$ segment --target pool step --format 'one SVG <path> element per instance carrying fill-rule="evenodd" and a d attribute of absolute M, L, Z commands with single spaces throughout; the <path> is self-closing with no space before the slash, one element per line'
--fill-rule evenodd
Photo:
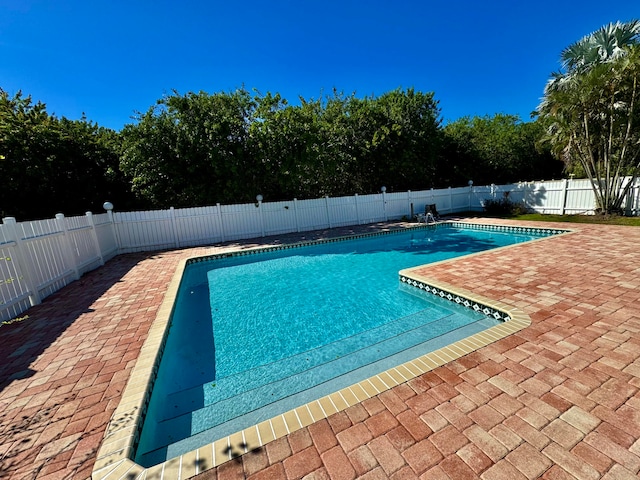
<path fill-rule="evenodd" d="M 169 416 L 172 408 L 176 409 L 175 402 L 166 402 L 163 409 L 164 419 L 153 426 L 148 435 L 141 439 L 136 460 L 140 463 L 152 462 L 161 457 L 187 451 L 205 437 L 210 441 L 246 427 L 248 423 L 255 424 L 273 416 L 272 404 L 278 403 L 278 411 L 283 412 L 350 385 L 404 362 L 488 327 L 491 323 L 489 319 L 477 320 L 456 313 L 434 321 L 418 314 L 394 321 L 395 325 L 385 325 L 349 338 L 343 350 L 335 350 L 335 346 L 323 347 L 314 360 L 320 362 L 293 375 L 284 374 L 270 381 L 261 374 L 251 371 L 251 375 L 239 375 L 225 379 L 231 393 L 225 393 L 226 385 L 216 384 L 217 401 L 191 412 Z M 236 390 L 244 382 L 254 382 L 252 387 L 243 393 Z M 278 370 L 288 362 L 283 360 L 269 366 Z M 349 351 L 342 355 L 336 352 Z M 199 395 L 204 398 L 201 388 Z M 292 392 L 292 383 L 296 385 Z"/>
<path fill-rule="evenodd" d="M 221 401 L 239 394 L 297 374 L 377 344 L 382 341 L 442 319 L 442 310 L 428 308 L 416 313 L 320 347 L 227 377 L 218 379 L 196 387 L 183 390 L 167 396 L 157 416 L 161 420 L 166 420 Z"/>

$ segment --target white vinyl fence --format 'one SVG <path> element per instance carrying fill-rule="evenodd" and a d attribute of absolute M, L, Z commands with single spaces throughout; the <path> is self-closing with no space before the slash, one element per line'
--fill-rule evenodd
<path fill-rule="evenodd" d="M 472 198 L 471 190 L 467 187 L 416 192 L 388 193 L 342 197 L 272 202 L 258 201 L 254 203 L 193 208 L 135 212 L 113 212 L 115 234 L 118 240 L 119 253 L 186 247 L 242 239 L 386 221 L 392 219 L 411 218 L 413 209 L 414 215 L 423 212 L 426 204 L 437 203 L 439 212 L 444 214 L 470 210 Z"/>
<path fill-rule="evenodd" d="M 408 220 L 425 211 L 425 205 L 434 204 L 441 215 L 463 212 L 481 212 L 486 199 L 499 199 L 507 195 L 512 202 L 521 202 L 531 210 L 542 213 L 573 214 L 592 214 L 595 207 L 594 195 L 588 180 L 559 180 L 506 185 L 472 186 L 413 192 L 383 193 L 340 197 L 243 204 L 135 212 L 115 212 L 69 217 L 59 214 L 53 219 L 19 223 L 13 218 L 4 218 L 0 227 L 0 321 L 9 321 L 57 290 L 77 279 L 86 272 L 102 265 L 117 254 L 123 253 L 188 247 L 241 239 L 402 219 Z M 625 209 L 629 214 L 638 215 L 640 208 L 640 182 L 636 182 L 626 199 Z"/>
<path fill-rule="evenodd" d="M 19 315 L 31 306 L 39 303 L 42 299 L 75 280 L 88 271 L 102 265 L 118 253 L 118 246 L 116 242 L 112 215 L 108 213 L 94 215 L 88 212 L 85 216 L 67 218 L 59 213 L 55 219 L 16 223 L 15 218 L 4 218 L 0 228 L 0 321 L 6 321 Z"/>
<path fill-rule="evenodd" d="M 513 202 L 523 203 L 526 208 L 537 213 L 569 215 L 574 214 L 593 214 L 596 207 L 595 196 L 590 181 L 586 179 L 565 179 L 559 180 L 532 182 L 523 182 L 516 184 L 473 187 L 473 196 L 472 203 L 482 205 L 485 199 L 501 199 L 508 191 L 508 198 Z M 627 215 L 636 216 L 640 214 L 640 179 L 636 179 L 623 203 L 623 209 Z M 626 178 L 623 183 L 623 188 L 630 179 Z"/>

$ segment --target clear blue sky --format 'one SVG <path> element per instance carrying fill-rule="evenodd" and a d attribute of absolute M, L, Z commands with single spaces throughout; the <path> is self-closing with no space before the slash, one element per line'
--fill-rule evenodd
<path fill-rule="evenodd" d="M 77 120 L 83 113 L 98 125 L 120 130 L 136 111 L 146 111 L 156 100 L 175 89 L 180 93 L 203 90 L 211 93 L 241 88 L 279 92 L 291 103 L 298 103 L 298 97 L 317 98 L 336 89 L 359 96 L 379 95 L 399 87 L 435 92 L 445 121 L 473 115 L 516 114 L 526 121 L 537 106 L 550 73 L 559 69 L 559 55 L 563 48 L 609 22 L 640 18 L 640 0 L 582 0 L 480 1 L 462 0 L 382 1 L 328 0 L 322 1 L 246 0 L 241 2 L 210 0 L 107 0 L 0 0 L 0 87 L 12 94 L 20 90 L 45 103 L 49 113 Z"/>

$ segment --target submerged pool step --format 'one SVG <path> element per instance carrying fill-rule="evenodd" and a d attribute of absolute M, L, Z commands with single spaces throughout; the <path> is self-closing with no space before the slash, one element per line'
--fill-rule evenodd
<path fill-rule="evenodd" d="M 354 383 L 423 353 L 439 348 L 442 342 L 450 343 L 456 333 L 456 325 L 474 323 L 479 323 L 475 330 L 487 329 L 487 320 L 475 322 L 458 314 L 453 314 L 436 322 L 426 323 L 424 319 L 405 319 L 416 324 L 402 333 L 391 333 L 373 345 L 369 336 L 361 342 L 370 342 L 363 348 L 357 348 L 345 355 L 338 356 L 293 375 L 271 381 L 229 396 L 222 395 L 217 402 L 187 413 L 167 418 L 154 426 L 153 437 L 144 439 L 138 449 L 139 460 L 144 461 L 145 455 L 153 456 L 156 449 L 163 450 L 165 446 L 175 444 L 178 449 L 181 443 L 191 444 L 200 435 L 212 435 L 213 430 L 224 424 L 226 430 L 244 428 L 235 420 L 239 417 L 250 417 L 256 423 L 272 416 L 264 407 L 273 403 L 291 400 L 290 405 L 284 405 L 285 411 Z M 243 375 L 231 379 L 235 382 L 243 382 Z M 357 380 L 350 373 L 355 369 L 359 370 Z M 165 413 L 173 406 L 167 403 Z"/>
<path fill-rule="evenodd" d="M 247 391 L 272 383 L 283 378 L 287 378 L 342 357 L 373 346 L 385 340 L 445 318 L 441 309 L 428 308 L 416 313 L 314 349 L 228 377 L 215 379 L 215 381 L 168 395 L 158 413 L 160 420 L 166 420 L 213 404 Z M 434 335 L 439 334 L 434 329 Z"/>

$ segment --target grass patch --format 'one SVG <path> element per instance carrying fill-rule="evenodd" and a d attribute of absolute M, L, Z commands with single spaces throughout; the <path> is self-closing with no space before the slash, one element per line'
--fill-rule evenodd
<path fill-rule="evenodd" d="M 558 222 L 596 224 L 620 225 L 631 226 L 640 226 L 640 217 L 630 217 L 614 215 L 568 215 L 546 214 L 540 214 L 534 213 L 532 214 L 526 214 L 507 216 L 504 217 L 515 220 L 535 221 Z"/>
<path fill-rule="evenodd" d="M 491 215 L 486 212 L 470 211 L 466 212 L 459 212 L 455 214 L 456 218 L 468 216 L 473 217 L 502 218 L 512 220 L 551 222 L 591 224 L 605 224 L 612 225 L 635 226 L 640 227 L 640 216 L 636 217 L 613 215 L 572 215 L 544 214 L 534 213 Z"/>

